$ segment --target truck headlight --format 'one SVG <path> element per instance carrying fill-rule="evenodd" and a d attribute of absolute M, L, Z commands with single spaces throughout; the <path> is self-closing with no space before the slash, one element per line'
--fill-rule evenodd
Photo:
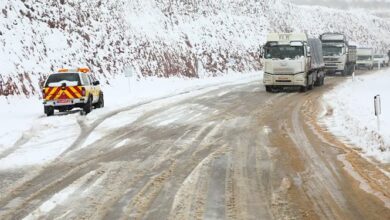
<path fill-rule="evenodd" d="M 300 74 L 296 74 L 294 77 L 295 81 L 300 81 L 304 82 L 305 81 L 305 77 L 304 73 L 298 73 Z"/>

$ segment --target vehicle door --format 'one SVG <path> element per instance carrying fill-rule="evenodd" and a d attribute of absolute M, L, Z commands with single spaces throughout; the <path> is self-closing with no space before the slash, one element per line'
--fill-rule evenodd
<path fill-rule="evenodd" d="M 91 86 L 93 87 L 93 91 L 94 101 L 97 102 L 98 102 L 99 98 L 99 94 L 100 88 L 99 90 L 99 85 L 95 85 L 96 81 L 97 81 L 92 75 L 88 75 L 89 78 L 91 82 Z"/>
<path fill-rule="evenodd" d="M 94 99 L 93 94 L 94 94 L 93 91 L 93 87 L 91 82 L 88 76 L 86 75 L 88 74 L 82 73 L 80 74 L 83 82 L 83 86 L 84 86 L 87 92 L 87 95 L 92 95 L 92 98 Z M 95 100 L 93 100 L 91 100 L 93 101 Z"/>

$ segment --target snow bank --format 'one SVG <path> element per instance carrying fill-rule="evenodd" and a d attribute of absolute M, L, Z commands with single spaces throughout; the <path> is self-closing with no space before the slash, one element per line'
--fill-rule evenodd
<path fill-rule="evenodd" d="M 341 136 L 355 146 L 360 148 L 366 156 L 373 157 L 379 161 L 385 163 L 390 163 L 390 88 L 389 84 L 390 80 L 390 71 L 387 69 L 371 74 L 357 77 L 354 81 L 350 80 L 344 83 L 327 93 L 324 97 L 325 101 L 333 111 L 332 115 L 324 117 L 324 121 L 329 130 L 337 136 Z M 379 132 L 377 126 L 377 121 L 374 112 L 374 96 L 381 95 L 382 105 L 381 126 Z"/>

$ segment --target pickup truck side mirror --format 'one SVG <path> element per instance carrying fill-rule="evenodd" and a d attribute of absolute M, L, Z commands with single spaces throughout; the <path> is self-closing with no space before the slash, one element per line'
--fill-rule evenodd
<path fill-rule="evenodd" d="M 95 86 L 100 85 L 100 82 L 98 81 L 94 81 L 96 82 L 93 82 L 94 87 Z"/>

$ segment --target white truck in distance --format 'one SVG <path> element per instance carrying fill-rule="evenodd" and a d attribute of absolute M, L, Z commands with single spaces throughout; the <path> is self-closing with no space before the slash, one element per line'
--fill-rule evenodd
<path fill-rule="evenodd" d="M 373 56 L 374 62 L 374 67 L 378 67 L 380 64 L 380 67 L 388 66 L 389 64 L 389 60 L 387 55 L 383 54 L 376 54 Z"/>
<path fill-rule="evenodd" d="M 373 53 L 373 49 L 371 48 L 358 48 L 357 51 L 357 68 L 360 69 L 365 68 L 371 70 L 373 69 L 374 65 Z"/>
<path fill-rule="evenodd" d="M 356 55 L 356 46 L 350 45 L 349 44 L 344 34 L 338 33 L 325 33 L 319 36 L 323 46 L 323 53 L 325 65 L 326 72 L 329 74 L 334 74 L 339 71 L 342 75 L 350 75 L 354 72 L 357 58 Z"/>
<path fill-rule="evenodd" d="M 267 41 L 264 47 L 264 74 L 263 81 L 267 92 L 271 92 L 277 89 L 281 89 L 287 87 L 298 87 L 303 92 L 312 89 L 314 85 L 319 86 L 324 84 L 325 73 L 322 52 L 322 46 L 319 39 L 309 39 L 305 33 L 272 33 L 267 36 Z"/>

